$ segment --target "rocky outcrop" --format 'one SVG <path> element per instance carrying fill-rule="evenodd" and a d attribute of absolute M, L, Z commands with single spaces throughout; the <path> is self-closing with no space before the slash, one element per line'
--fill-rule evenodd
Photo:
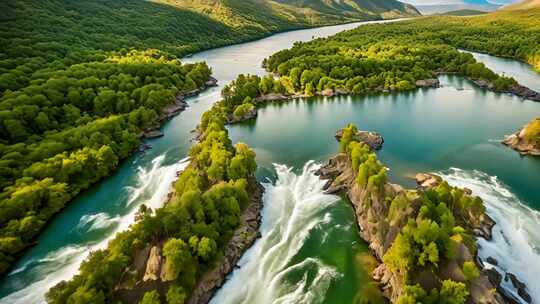
<path fill-rule="evenodd" d="M 376 132 L 366 131 L 359 131 L 354 135 L 353 140 L 367 144 L 371 149 L 375 150 L 379 150 L 383 147 L 384 139 L 380 134 Z M 338 141 L 340 141 L 343 133 L 343 129 L 341 129 L 337 131 L 335 136 Z"/>
<path fill-rule="evenodd" d="M 159 246 L 153 246 L 150 251 L 146 264 L 146 268 L 145 273 L 143 277 L 143 282 L 154 281 L 158 280 L 161 276 L 162 261 L 161 250 Z"/>
<path fill-rule="evenodd" d="M 206 81 L 205 86 L 206 87 L 213 87 L 218 86 L 218 80 L 215 78 L 211 76 L 210 76 L 208 80 Z"/>
<path fill-rule="evenodd" d="M 540 156 L 540 144 L 537 142 L 533 142 L 529 141 L 526 137 L 526 130 L 528 126 L 540 120 L 540 118 L 537 118 L 522 128 L 517 132 L 513 134 L 507 135 L 502 142 L 503 144 L 508 146 L 517 151 L 522 155 L 527 155 Z"/>
<path fill-rule="evenodd" d="M 244 114 L 240 116 L 236 116 L 232 114 L 229 115 L 227 119 L 227 122 L 230 124 L 238 123 L 240 122 L 249 120 L 257 117 L 257 114 L 258 112 L 256 107 L 253 107 L 253 108 L 249 110 Z"/>
<path fill-rule="evenodd" d="M 144 138 L 148 139 L 152 139 L 162 137 L 165 135 L 158 129 L 148 129 L 150 130 L 146 130 L 143 134 Z"/>
<path fill-rule="evenodd" d="M 262 208 L 262 196 L 264 189 L 258 182 L 252 179 L 251 183 L 255 188 L 251 193 L 251 202 L 242 215 L 240 227 L 234 232 L 233 236 L 226 247 L 222 258 L 217 262 L 215 267 L 201 278 L 192 293 L 190 299 L 185 303 L 192 304 L 199 304 L 208 303 L 211 298 L 217 289 L 223 285 L 227 277 L 233 270 L 245 251 L 251 246 L 260 235 L 259 228 L 261 220 L 260 212 Z"/>
<path fill-rule="evenodd" d="M 540 102 L 540 93 L 533 90 L 527 87 L 517 84 L 508 89 L 504 90 L 500 90 L 496 89 L 495 85 L 491 81 L 483 79 L 469 79 L 473 82 L 480 87 L 492 91 L 500 93 L 506 93 L 517 96 L 522 98 Z"/>
<path fill-rule="evenodd" d="M 440 86 L 440 82 L 439 79 L 435 78 L 431 79 L 416 80 L 415 84 L 417 87 L 426 88 L 436 88 Z"/>
<path fill-rule="evenodd" d="M 510 280 L 512 284 L 517 291 L 519 296 L 525 301 L 528 303 L 532 303 L 532 299 L 530 295 L 527 291 L 527 286 L 517 278 L 514 274 L 510 273 L 506 273 L 505 277 L 505 281 L 506 281 Z"/>
<path fill-rule="evenodd" d="M 257 103 L 271 102 L 276 101 L 283 101 L 291 99 L 289 98 L 291 97 L 280 93 L 269 93 L 271 94 L 262 95 L 258 97 L 257 97 L 253 100 Z"/>
<path fill-rule="evenodd" d="M 411 217 L 415 217 L 419 210 L 421 203 L 419 192 L 435 187 L 443 181 L 440 177 L 430 174 L 420 174 L 416 176 L 418 186 L 418 190 L 407 190 L 397 184 L 385 183 L 379 188 L 370 188 L 360 185 L 357 181 L 357 174 L 353 169 L 349 158 L 345 153 L 340 153 L 329 160 L 328 164 L 322 167 L 318 172 L 320 178 L 328 180 L 325 189 L 327 193 L 345 193 L 353 206 L 359 229 L 360 236 L 367 242 L 372 253 L 379 262 L 372 274 L 373 278 L 378 282 L 383 293 L 392 303 L 396 303 L 405 285 L 401 276 L 391 271 L 383 261 L 383 257 L 392 245 L 394 240 Z M 440 286 L 442 280 L 451 279 L 464 282 L 465 278 L 460 266 L 466 261 L 477 261 L 477 265 L 482 269 L 482 264 L 469 248 L 463 243 L 459 243 L 456 252 L 456 257 L 449 260 L 442 260 L 437 273 L 427 270 L 415 274 L 412 279 L 414 284 L 418 283 L 427 290 Z M 470 294 L 469 303 L 511 303 L 499 292 L 493 292 L 500 289 L 500 275 L 481 270 L 480 276 L 470 283 Z M 491 238 L 491 228 L 496 223 L 486 214 L 472 218 L 473 214 L 459 214 L 460 221 L 469 225 L 468 229 L 472 231 L 479 237 Z M 400 213 L 400 217 L 390 218 L 388 198 L 393 199 L 401 197 L 407 198 L 408 203 Z M 465 189 L 465 193 L 470 194 L 470 190 Z M 498 280 L 497 285 L 493 282 Z"/>

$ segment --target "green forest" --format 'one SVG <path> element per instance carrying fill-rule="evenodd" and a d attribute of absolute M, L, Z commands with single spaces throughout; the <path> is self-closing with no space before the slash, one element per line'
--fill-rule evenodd
<path fill-rule="evenodd" d="M 437 31 L 438 17 L 404 22 L 361 26 L 353 30 L 340 33 L 330 38 L 320 39 L 305 43 L 298 43 L 290 49 L 278 52 L 264 61 L 267 71 L 279 74 L 283 89 L 282 93 L 312 95 L 327 90 L 356 94 L 386 91 L 400 91 L 416 89 L 418 80 L 434 78 L 441 73 L 456 74 L 475 80 L 485 80 L 492 84 L 495 91 L 506 91 L 517 83 L 514 79 L 497 75 L 483 64 L 476 61 L 471 54 L 458 51 L 453 45 L 443 39 L 451 39 L 446 35 Z"/>
<path fill-rule="evenodd" d="M 184 65 L 178 61 L 179 57 L 204 49 L 251 40 L 284 30 L 363 19 L 380 19 L 379 12 L 363 16 L 347 16 L 328 11 L 322 12 L 314 8 L 298 10 L 297 4 L 253 1 L 150 1 L 132 0 L 110 1 L 5 1 L 0 4 L 0 187 L 0 274 L 8 270 L 18 254 L 31 243 L 50 218 L 79 193 L 110 174 L 121 162 L 136 150 L 142 129 L 155 123 L 165 106 L 173 102 L 178 94 L 202 88 L 212 72 L 204 63 Z"/>
<path fill-rule="evenodd" d="M 139 211 L 138 220 L 128 231 L 120 233 L 110 242 L 107 249 L 94 252 L 80 267 L 80 273 L 68 282 L 62 282 L 50 290 L 47 296 L 48 303 L 89 303 L 109 303 L 117 299 L 115 292 L 120 281 L 130 281 L 125 275 L 125 271 L 131 264 L 136 253 L 148 244 L 157 244 L 164 241 L 165 272 L 161 280 L 167 287 L 166 293 L 159 295 L 157 291 L 148 291 L 144 296 L 143 303 L 160 303 L 152 301 L 161 297 L 171 304 L 184 303 L 201 275 L 218 260 L 239 222 L 242 211 L 248 204 L 250 200 L 249 194 L 254 193 L 257 186 L 253 175 L 256 169 L 255 154 L 248 146 L 242 143 L 232 145 L 225 127 L 227 114 L 230 110 L 229 104 L 235 104 L 232 100 L 249 98 L 250 83 L 238 81 L 234 90 L 237 94 L 225 98 L 214 105 L 212 109 L 204 113 L 199 129 L 199 141 L 189 150 L 190 164 L 181 174 L 174 186 L 174 195 L 162 209 L 151 210 L 143 206 Z M 133 280 L 137 280 L 135 273 Z"/>

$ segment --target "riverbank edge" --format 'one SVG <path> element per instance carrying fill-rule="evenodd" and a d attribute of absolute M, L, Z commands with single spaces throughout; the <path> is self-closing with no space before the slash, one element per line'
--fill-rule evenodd
<path fill-rule="evenodd" d="M 389 90 L 382 88 L 377 88 L 368 92 L 356 94 L 344 89 L 326 89 L 322 91 L 318 91 L 312 96 L 300 93 L 291 94 L 275 93 L 271 93 L 259 96 L 254 99 L 255 109 L 247 113 L 241 117 L 234 117 L 230 114 L 228 118 L 228 124 L 233 124 L 252 119 L 257 117 L 258 107 L 267 102 L 283 102 L 301 98 L 320 97 L 356 96 L 368 96 L 374 94 L 388 94 L 412 91 L 421 89 L 440 88 L 440 81 L 436 78 L 425 79 L 417 80 L 413 89 L 404 91 L 398 90 Z M 457 75 L 455 73 L 441 72 L 437 72 L 436 75 L 453 75 L 462 77 L 479 87 L 488 91 L 499 94 L 507 94 L 536 102 L 540 102 L 540 93 L 533 90 L 525 86 L 518 84 L 507 90 L 496 90 L 493 83 L 489 81 L 481 79 L 473 79 L 469 77 Z"/>
<path fill-rule="evenodd" d="M 156 121 L 152 123 L 150 127 L 146 128 L 138 135 L 139 143 L 139 148 L 132 151 L 128 157 L 121 159 L 117 167 L 108 175 L 92 184 L 90 187 L 80 192 L 68 201 L 65 206 L 48 219 L 46 224 L 39 230 L 42 231 L 47 229 L 48 225 L 66 208 L 77 198 L 98 185 L 104 180 L 115 174 L 119 167 L 129 158 L 134 156 L 138 153 L 144 153 L 147 149 L 151 149 L 151 146 L 143 140 L 147 139 L 151 139 L 165 136 L 160 130 L 169 120 L 183 112 L 188 106 L 186 99 L 187 98 L 196 96 L 211 87 L 217 86 L 218 80 L 211 76 L 210 76 L 205 85 L 197 89 L 187 92 L 179 92 L 173 101 L 163 109 L 164 112 L 158 117 Z M 13 254 L 14 260 L 4 272 L 0 273 L 0 279 L 6 278 L 12 270 L 16 263 L 30 250 L 37 245 L 41 232 L 40 232 L 20 251 L 15 256 Z M 144 136 L 149 132 L 155 132 L 156 136 Z M 170 109 L 170 113 L 166 111 Z M 158 131 L 160 135 L 156 135 Z"/>
<path fill-rule="evenodd" d="M 216 263 L 215 267 L 211 270 L 205 273 L 200 279 L 190 297 L 186 302 L 188 304 L 204 304 L 209 302 L 217 290 L 227 281 L 227 277 L 238 267 L 237 264 L 248 249 L 252 247 L 255 242 L 260 236 L 261 213 L 263 206 L 263 198 L 264 188 L 259 182 L 252 178 L 249 183 L 255 190 L 250 193 L 250 203 L 243 211 L 240 221 L 240 225 L 234 232 L 224 251 L 224 255 Z"/>
<path fill-rule="evenodd" d="M 401 284 L 397 274 L 393 273 L 383 261 L 384 254 L 391 247 L 382 240 L 376 238 L 377 234 L 367 230 L 376 226 L 372 218 L 365 215 L 369 213 L 380 213 L 380 208 L 374 200 L 383 203 L 384 199 L 380 198 L 380 194 L 357 185 L 357 173 L 352 170 L 352 165 L 349 157 L 342 152 L 329 159 L 328 163 L 322 166 L 317 173 L 321 179 L 327 181 L 323 189 L 329 194 L 342 194 L 346 196 L 354 211 L 360 237 L 368 243 L 370 251 L 379 264 L 371 274 L 372 278 L 378 283 L 384 296 L 393 303 L 397 302 L 402 290 Z M 474 303 L 521 303 L 501 286 L 502 276 L 494 269 L 485 266 L 484 262 L 479 257 L 477 252 L 473 257 L 475 263 L 480 270 L 480 276 L 471 283 L 471 297 Z M 491 232 L 496 223 L 488 214 L 483 212 L 481 226 L 473 227 L 468 227 L 473 233 L 476 238 L 483 238 L 489 241 L 492 236 Z M 443 182 L 442 178 L 434 174 L 420 173 L 415 176 L 418 190 L 434 188 Z M 391 193 L 394 197 L 407 191 L 402 186 L 386 182 L 384 186 L 384 193 Z M 519 294 L 527 298 L 526 287 L 515 275 L 511 274 L 518 283 L 514 284 Z M 367 207 L 362 203 L 366 197 L 370 198 L 372 203 Z M 498 263 L 489 257 L 486 262 L 490 264 Z M 466 193 L 472 195 L 471 191 L 465 188 Z M 481 302 L 491 298 L 492 302 Z M 516 285 L 522 286 L 520 291 Z M 394 241 L 397 234 L 393 234 Z"/>
<path fill-rule="evenodd" d="M 540 156 L 540 146 L 534 143 L 530 143 L 525 137 L 525 130 L 530 124 L 536 120 L 540 120 L 540 116 L 524 126 L 514 133 L 505 136 L 501 143 L 509 147 L 518 152 L 522 156 Z"/>

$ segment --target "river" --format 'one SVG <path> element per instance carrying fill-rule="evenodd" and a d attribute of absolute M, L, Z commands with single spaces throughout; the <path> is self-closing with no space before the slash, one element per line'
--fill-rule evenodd
<path fill-rule="evenodd" d="M 534 273 L 540 273 L 540 212 L 540 160 L 521 156 L 498 143 L 501 138 L 540 114 L 540 104 L 505 95 L 486 92 L 457 77 L 440 77 L 443 87 L 399 94 L 358 97 L 317 98 L 268 105 L 261 109 L 256 120 L 233 126 L 230 131 L 233 141 L 243 141 L 255 148 L 259 165 L 258 178 L 267 183 L 261 237 L 241 260 L 241 266 L 214 298 L 213 303 L 354 303 L 376 296 L 376 291 L 362 267 L 367 247 L 359 238 L 351 207 L 339 197 L 322 194 L 320 181 L 313 174 L 317 166 L 338 150 L 332 134 L 347 123 L 354 122 L 362 129 L 379 131 L 385 138 L 385 145 L 378 157 L 389 167 L 391 181 L 413 186 L 410 176 L 419 171 L 439 172 L 456 185 L 467 186 L 485 199 L 490 213 L 503 225 L 497 225 L 494 242 L 484 244 L 481 256 L 492 255 L 498 258 L 503 269 L 509 268 L 533 288 Z M 191 143 L 192 133 L 202 114 L 218 100 L 221 88 L 240 73 L 263 74 L 262 59 L 299 41 L 331 35 L 358 26 L 358 23 L 282 33 L 257 41 L 201 52 L 184 61 L 207 61 L 220 84 L 189 100 L 190 108 L 164 125 L 164 138 L 148 141 L 154 147 L 143 156 L 135 156 L 123 163 L 115 174 L 82 195 L 53 220 L 38 240 L 38 245 L 29 250 L 0 284 L 0 303 L 40 303 L 47 289 L 60 281 L 71 277 L 90 250 L 103 247 L 115 233 L 128 227 L 138 206 L 143 203 L 156 207 L 162 204 L 176 172 L 186 165 L 184 158 Z M 531 81 L 528 85 L 540 83 L 540 76 L 531 72 L 530 66 L 482 54 L 480 60 L 498 67 L 521 82 L 525 77 Z M 540 301 L 540 290 L 531 290 L 535 301 Z"/>

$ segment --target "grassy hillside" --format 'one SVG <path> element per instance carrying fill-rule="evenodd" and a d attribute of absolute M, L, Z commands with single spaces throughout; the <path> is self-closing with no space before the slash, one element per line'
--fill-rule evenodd
<path fill-rule="evenodd" d="M 506 11 L 513 10 L 522 10 L 535 8 L 540 6 L 540 0 L 526 0 L 515 4 L 504 7 L 503 10 L 508 10 Z"/>
<path fill-rule="evenodd" d="M 326 13 L 324 14 L 339 16 L 345 16 L 355 18 L 363 18 L 367 17 L 376 18 L 388 18 L 419 15 L 419 13 L 413 6 L 394 0 L 372 1 L 374 0 L 344 0 L 346 1 L 328 0 L 274 0 L 277 2 L 292 5 L 298 7 L 310 8 L 316 11 Z"/>
<path fill-rule="evenodd" d="M 441 15 L 450 16 L 470 16 L 483 15 L 489 13 L 485 11 L 484 11 L 469 9 L 463 9 L 459 10 L 449 11 L 441 14 Z"/>
<path fill-rule="evenodd" d="M 438 37 L 447 43 L 456 47 L 488 53 L 494 55 L 512 58 L 527 62 L 540 71 L 540 6 L 536 6 L 526 9 L 502 10 L 481 16 L 467 17 L 434 17 L 417 20 L 411 23 L 422 29 L 429 28 L 431 32 L 430 36 Z"/>

